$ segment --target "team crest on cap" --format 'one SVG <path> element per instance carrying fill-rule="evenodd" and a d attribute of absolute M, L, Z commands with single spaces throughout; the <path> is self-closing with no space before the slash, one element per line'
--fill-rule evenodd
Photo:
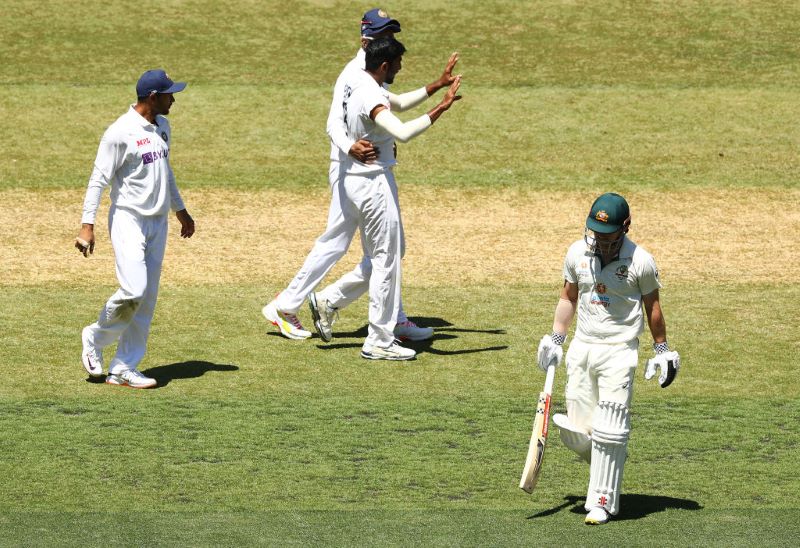
<path fill-rule="evenodd" d="M 609 217 L 606 211 L 605 210 L 601 210 L 596 213 L 595 219 L 598 221 L 606 223 L 608 222 Z"/>
<path fill-rule="evenodd" d="M 387 18 L 389 17 L 387 13 L 387 12 L 382 9 L 379 9 L 378 14 L 380 17 Z"/>

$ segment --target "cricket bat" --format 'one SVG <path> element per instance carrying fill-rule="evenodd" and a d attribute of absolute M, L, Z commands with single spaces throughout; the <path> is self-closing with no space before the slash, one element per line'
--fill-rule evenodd
<path fill-rule="evenodd" d="M 532 492 L 538 480 L 540 474 L 548 432 L 551 397 L 555 371 L 555 363 L 551 363 L 547 370 L 545 383 L 542 391 L 539 395 L 536 412 L 533 423 L 533 429 L 526 460 L 519 487 L 528 493 Z"/>

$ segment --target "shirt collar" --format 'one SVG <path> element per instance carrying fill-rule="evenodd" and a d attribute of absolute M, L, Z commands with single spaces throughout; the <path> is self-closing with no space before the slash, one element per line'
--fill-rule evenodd
<path fill-rule="evenodd" d="M 147 127 L 151 126 L 156 127 L 158 126 L 157 122 L 152 124 L 140 114 L 135 110 L 135 104 L 131 104 L 129 109 L 128 114 L 132 121 L 143 127 Z"/>

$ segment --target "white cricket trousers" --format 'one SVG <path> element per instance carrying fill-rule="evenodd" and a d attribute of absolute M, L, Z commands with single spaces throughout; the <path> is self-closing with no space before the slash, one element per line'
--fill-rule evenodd
<path fill-rule="evenodd" d="M 347 251 L 358 226 L 357 219 L 345 215 L 342 209 L 344 196 L 343 181 L 344 175 L 340 162 L 332 162 L 329 171 L 329 181 L 332 193 L 326 230 L 317 240 L 301 268 L 291 282 L 276 298 L 277 307 L 284 312 L 296 314 L 309 294 L 314 290 L 330 270 Z M 321 297 L 327 300 L 335 308 L 342 309 L 368 291 L 370 278 L 372 271 L 372 260 L 362 238 L 363 256 L 361 262 L 351 271 L 321 291 Z M 408 319 L 400 302 L 397 321 L 402 323 Z M 405 246 L 402 219 L 400 223 L 401 239 L 401 258 L 404 254 Z"/>
<path fill-rule="evenodd" d="M 364 249 L 367 255 L 371 257 L 372 271 L 369 277 L 369 326 L 365 346 L 386 348 L 394 343 L 393 331 L 398 316 L 400 301 L 402 232 L 397 189 L 393 173 L 389 170 L 367 175 L 345 175 L 343 183 L 344 194 L 342 202 L 344 216 L 357 219 Z"/>
<path fill-rule="evenodd" d="M 164 254 L 166 245 L 168 221 L 167 215 L 147 217 L 112 206 L 109 215 L 109 232 L 115 256 L 116 272 L 120 287 L 109 299 L 101 311 L 97 321 L 89 326 L 89 341 L 100 349 L 118 341 L 117 351 L 109 366 L 109 374 L 119 374 L 126 370 L 135 369 L 144 356 L 151 323 L 156 303 Z"/>
<path fill-rule="evenodd" d="M 587 511 L 596 506 L 604 507 L 612 516 L 619 512 L 619 502 L 630 431 L 630 407 L 638 358 L 638 339 L 618 344 L 596 344 L 574 339 L 567 353 L 566 364 L 568 377 L 565 393 L 568 418 L 573 425 L 591 435 L 592 443 L 589 482 L 585 506 Z"/>

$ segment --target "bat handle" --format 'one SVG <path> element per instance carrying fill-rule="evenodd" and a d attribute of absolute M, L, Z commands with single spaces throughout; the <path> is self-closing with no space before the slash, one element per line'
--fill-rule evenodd
<path fill-rule="evenodd" d="M 550 364 L 547 369 L 545 384 L 543 390 L 545 392 L 548 394 L 551 394 L 554 381 L 555 371 L 556 367 L 555 364 Z"/>

